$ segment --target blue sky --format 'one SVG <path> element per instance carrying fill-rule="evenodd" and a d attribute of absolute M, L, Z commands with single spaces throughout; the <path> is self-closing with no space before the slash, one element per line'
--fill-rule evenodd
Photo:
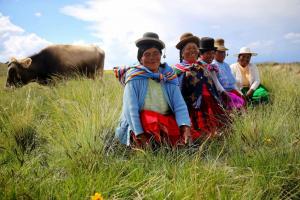
<path fill-rule="evenodd" d="M 242 46 L 248 46 L 259 55 L 252 58 L 254 62 L 272 61 L 277 62 L 289 62 L 300 61 L 300 0 L 275 1 L 271 0 L 253 0 L 249 1 L 231 0 L 124 0 L 61 0 L 54 1 L 48 0 L 44 1 L 36 0 L 0 0 L 0 62 L 6 62 L 10 57 L 23 58 L 37 52 L 46 46 L 53 44 L 96 44 L 106 51 L 105 67 L 108 69 L 117 65 L 128 65 L 135 62 L 137 50 L 134 41 L 142 36 L 144 32 L 150 31 L 158 33 L 160 37 L 166 44 L 166 61 L 170 64 L 178 63 L 178 51 L 175 46 L 183 32 L 191 32 L 199 37 L 208 36 L 215 38 L 224 38 L 229 55 L 225 60 L 229 63 L 233 63 L 237 59 L 232 55 L 237 53 Z"/>

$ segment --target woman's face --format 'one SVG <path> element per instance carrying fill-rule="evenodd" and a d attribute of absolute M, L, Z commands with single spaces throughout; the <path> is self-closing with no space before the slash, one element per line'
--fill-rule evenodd
<path fill-rule="evenodd" d="M 142 65 L 143 65 L 153 72 L 158 72 L 158 71 L 160 64 L 161 59 L 161 55 L 160 51 L 156 48 L 149 48 L 151 49 L 147 49 L 143 54 L 140 61 Z"/>
<path fill-rule="evenodd" d="M 207 51 L 204 53 L 200 55 L 201 59 L 205 62 L 209 64 L 211 64 L 213 60 L 215 55 L 215 51 L 213 50 L 209 51 Z"/>
<path fill-rule="evenodd" d="M 246 67 L 250 62 L 251 58 L 251 54 L 240 54 L 238 58 L 238 60 L 239 64 L 243 67 Z"/>
<path fill-rule="evenodd" d="M 194 43 L 191 42 L 186 44 L 182 51 L 182 55 L 181 55 L 183 59 L 189 62 L 195 62 L 198 58 L 199 54 L 199 50 L 198 46 Z"/>
<path fill-rule="evenodd" d="M 214 57 L 216 61 L 220 62 L 221 64 L 224 60 L 226 55 L 226 52 L 224 51 L 216 51 L 215 53 L 215 57 Z"/>

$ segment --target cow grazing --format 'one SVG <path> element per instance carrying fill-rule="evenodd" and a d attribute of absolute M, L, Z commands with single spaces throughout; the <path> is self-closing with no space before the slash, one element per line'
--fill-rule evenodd
<path fill-rule="evenodd" d="M 103 50 L 95 46 L 62 45 L 52 45 L 42 50 L 38 53 L 27 58 L 19 60 L 12 58 L 8 65 L 8 72 L 6 86 L 8 87 L 17 86 L 21 86 L 26 84 L 30 82 L 37 82 L 41 84 L 46 84 L 50 82 L 53 76 L 65 77 L 75 73 L 85 75 L 90 78 L 102 77 L 103 75 L 104 64 L 105 54 Z"/>

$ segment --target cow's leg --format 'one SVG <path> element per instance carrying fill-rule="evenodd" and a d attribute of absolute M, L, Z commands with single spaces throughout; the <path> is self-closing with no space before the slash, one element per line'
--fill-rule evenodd
<path fill-rule="evenodd" d="M 92 73 L 93 77 L 91 78 L 96 79 L 97 79 L 101 80 L 103 76 L 103 68 L 99 68 L 99 66 L 95 66 L 95 68 L 93 74 Z"/>
<path fill-rule="evenodd" d="M 100 81 L 103 77 L 103 68 L 100 68 L 98 71 L 98 76 L 96 77 L 99 77 Z"/>
<path fill-rule="evenodd" d="M 104 68 L 105 54 L 103 50 L 102 53 L 100 56 L 100 63 L 99 61 L 97 68 L 98 66 L 97 70 L 98 68 L 98 72 L 99 74 L 98 75 L 99 79 L 102 79 L 104 72 Z"/>

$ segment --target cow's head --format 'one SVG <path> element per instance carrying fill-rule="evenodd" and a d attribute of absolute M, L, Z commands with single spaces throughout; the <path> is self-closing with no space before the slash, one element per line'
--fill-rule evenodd
<path fill-rule="evenodd" d="M 20 60 L 18 60 L 14 58 L 12 58 L 8 64 L 8 71 L 7 76 L 6 87 L 19 87 L 27 83 L 29 81 L 26 81 L 26 71 L 30 66 L 32 61 L 31 58 L 27 58 Z"/>

